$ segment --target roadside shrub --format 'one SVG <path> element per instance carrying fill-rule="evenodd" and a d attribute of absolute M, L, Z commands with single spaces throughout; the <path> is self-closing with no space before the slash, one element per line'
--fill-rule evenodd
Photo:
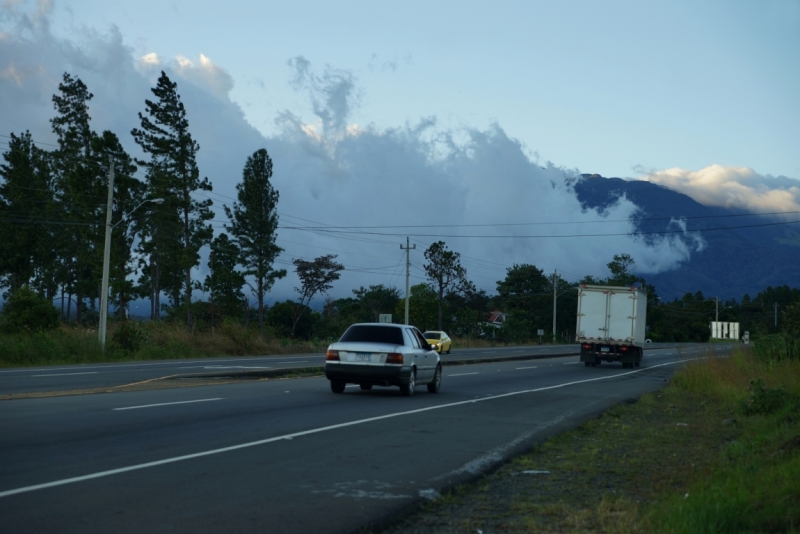
<path fill-rule="evenodd" d="M 130 353 L 135 353 L 139 351 L 143 344 L 147 342 L 149 336 L 147 331 L 139 322 L 127 320 L 121 323 L 112 334 L 112 341 L 124 351 Z"/>
<path fill-rule="evenodd" d="M 747 415 L 767 415 L 783 408 L 790 396 L 783 388 L 767 388 L 764 383 L 763 379 L 759 378 L 756 380 L 750 380 L 750 398 L 746 401 L 743 412 Z"/>
<path fill-rule="evenodd" d="M 22 286 L 10 294 L 0 314 L 0 329 L 7 333 L 28 333 L 48 331 L 56 329 L 59 325 L 60 311 L 54 307 L 50 301 L 32 290 L 27 286 Z"/>
<path fill-rule="evenodd" d="M 226 338 L 232 342 L 234 354 L 241 355 L 250 353 L 254 347 L 257 335 L 252 331 L 246 328 L 237 321 L 226 319 L 220 328 L 220 333 Z"/>

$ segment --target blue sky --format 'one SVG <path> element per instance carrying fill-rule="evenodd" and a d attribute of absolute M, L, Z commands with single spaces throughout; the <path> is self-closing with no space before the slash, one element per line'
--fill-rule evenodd
<path fill-rule="evenodd" d="M 154 52 L 166 59 L 180 55 L 196 61 L 201 52 L 233 77 L 232 99 L 241 105 L 249 122 L 265 134 L 273 133 L 276 112 L 300 107 L 298 96 L 288 85 L 287 60 L 300 54 L 314 64 L 349 70 L 356 78 L 361 101 L 352 118 L 354 123 L 391 127 L 432 115 L 449 128 L 466 125 L 482 128 L 495 121 L 543 160 L 608 176 L 633 177 L 638 169 L 655 170 L 678 167 L 696 170 L 712 164 L 750 167 L 763 174 L 800 177 L 800 98 L 800 1 L 676 1 L 664 2 L 618 1 L 590 2 L 508 1 L 490 2 L 448 1 L 273 1 L 239 2 L 146 0 L 133 2 L 83 1 L 54 3 L 53 32 L 65 34 L 87 27 L 103 33 L 115 24 L 137 56 Z"/>
<path fill-rule="evenodd" d="M 524 226 L 480 229 L 487 235 L 506 233 L 512 238 L 446 237 L 447 245 L 461 254 L 471 280 L 490 293 L 512 263 L 532 263 L 550 273 L 556 268 L 568 279 L 606 275 L 605 263 L 616 253 L 631 253 L 641 275 L 673 269 L 704 249 L 702 235 L 674 235 L 649 244 L 630 236 L 595 238 L 530 238 L 534 234 L 580 233 L 590 226 L 614 235 L 629 232 L 637 207 L 624 199 L 606 214 L 583 211 L 564 179 L 580 172 L 649 180 L 688 194 L 702 204 L 762 211 L 800 211 L 800 1 L 732 2 L 465 2 L 353 2 L 50 1 L 0 0 L 0 135 L 29 129 L 39 143 L 53 143 L 51 98 L 65 70 L 82 78 L 95 95 L 91 108 L 93 129 L 116 131 L 129 153 L 138 151 L 129 134 L 161 69 L 177 82 L 194 137 L 200 142 L 199 167 L 214 185 L 215 232 L 223 231 L 223 204 L 231 202 L 246 156 L 265 146 L 276 164 L 273 182 L 281 195 L 280 266 L 291 269 L 291 260 L 335 252 L 348 269 L 330 293 L 335 299 L 364 284 L 404 284 L 404 229 L 392 235 L 342 234 L 295 228 L 304 225 L 432 225 L 414 238 L 419 248 L 412 256 L 412 284 L 424 281 L 422 252 L 446 225 L 511 223 Z M 292 274 L 276 284 L 270 299 L 290 298 L 297 283 Z M 447 235 L 478 231 L 450 226 Z M 195 277 L 203 280 L 206 267 L 199 266 Z"/>

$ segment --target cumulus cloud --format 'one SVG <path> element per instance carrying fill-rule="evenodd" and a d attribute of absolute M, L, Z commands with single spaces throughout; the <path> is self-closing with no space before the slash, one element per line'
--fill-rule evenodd
<path fill-rule="evenodd" d="M 151 69 L 160 67 L 161 61 L 157 53 L 152 52 L 144 55 L 138 58 L 137 64 L 140 69 L 144 71 Z"/>
<path fill-rule="evenodd" d="M 674 168 L 647 174 L 641 178 L 685 194 L 703 205 L 743 209 L 748 211 L 768 213 L 777 212 L 800 211 L 800 180 L 782 176 L 776 177 L 758 174 L 752 168 L 712 165 L 696 171 Z"/>
<path fill-rule="evenodd" d="M 208 57 L 201 53 L 197 63 L 185 57 L 180 55 L 175 58 L 176 70 L 181 77 L 209 90 L 211 93 L 220 98 L 227 98 L 230 91 L 233 87 L 233 79 L 226 71 L 212 62 Z"/>
<path fill-rule="evenodd" d="M 551 164 L 541 165 L 523 144 L 507 135 L 501 126 L 439 130 L 434 116 L 386 130 L 348 123 L 359 97 L 355 77 L 348 71 L 324 66 L 321 73 L 302 55 L 290 60 L 292 86 L 306 95 L 318 123 L 304 124 L 299 110 L 276 111 L 277 134 L 266 138 L 249 125 L 240 107 L 229 99 L 232 77 L 202 54 L 197 61 L 182 57 L 165 61 L 155 52 L 137 58 L 114 26 L 105 34 L 90 30 L 70 40 L 52 36 L 46 24 L 38 23 L 37 32 L 23 34 L 32 24 L 30 16 L 18 14 L 12 24 L 0 25 L 9 39 L 0 42 L 0 72 L 29 74 L 0 76 L 0 114 L 6 134 L 30 129 L 37 140 L 52 143 L 49 120 L 54 114 L 51 99 L 65 70 L 80 77 L 95 95 L 90 108 L 94 130 L 114 130 L 131 153 L 139 153 L 129 133 L 138 123 L 137 113 L 144 110 L 144 100 L 152 97 L 153 76 L 163 69 L 174 80 L 185 104 L 192 134 L 202 147 L 197 158 L 201 173 L 213 182 L 217 220 L 225 219 L 221 203 L 232 201 L 247 155 L 265 146 L 274 160 L 274 183 L 280 194 L 281 227 L 277 243 L 285 249 L 279 265 L 291 269 L 291 259 L 336 253 L 348 269 L 333 291 L 333 297 L 346 296 L 352 288 L 372 284 L 402 285 L 405 262 L 400 245 L 410 233 L 418 248 L 412 255 L 412 282 L 424 281 L 423 250 L 439 238 L 461 254 L 469 276 L 478 286 L 491 292 L 512 263 L 532 263 L 551 272 L 555 267 L 572 281 L 587 274 L 606 276 L 605 264 L 614 253 L 630 253 L 643 275 L 675 268 L 703 245 L 688 234 L 659 238 L 625 235 L 610 237 L 562 237 L 586 234 L 636 234 L 631 219 L 638 207 L 624 198 L 602 213 L 583 210 L 567 180 L 578 173 Z M 292 275 L 274 285 L 273 299 L 291 298 L 298 281 Z M 195 275 L 205 277 L 204 266 Z"/>

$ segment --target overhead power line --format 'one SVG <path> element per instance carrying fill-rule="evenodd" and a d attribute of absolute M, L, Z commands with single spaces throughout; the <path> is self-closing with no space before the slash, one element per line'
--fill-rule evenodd
<path fill-rule="evenodd" d="M 491 239 L 526 239 L 551 238 L 607 237 L 651 235 L 681 234 L 690 233 L 700 233 L 714 231 L 775 226 L 789 225 L 800 223 L 800 220 L 789 221 L 720 227 L 684 230 L 631 231 L 633 232 L 577 234 L 549 234 L 527 235 L 485 235 L 433 234 L 411 234 L 417 237 L 446 238 Z M 358 232 L 356 234 L 396 237 L 406 235 L 399 233 L 366 232 Z M 315 230 L 337 236 L 338 231 Z M 341 232 L 345 233 L 355 233 L 357 232 Z"/>

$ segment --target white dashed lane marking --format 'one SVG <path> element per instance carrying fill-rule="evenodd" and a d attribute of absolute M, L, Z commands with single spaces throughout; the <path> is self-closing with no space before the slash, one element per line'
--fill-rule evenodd
<path fill-rule="evenodd" d="M 214 401 L 222 400 L 222 398 L 210 398 L 208 399 L 204 399 L 185 401 L 181 401 L 166 403 L 161 403 L 145 405 L 126 407 L 118 408 L 114 408 L 113 411 L 118 411 L 136 409 L 165 406 L 172 405 L 195 403 Z"/>

